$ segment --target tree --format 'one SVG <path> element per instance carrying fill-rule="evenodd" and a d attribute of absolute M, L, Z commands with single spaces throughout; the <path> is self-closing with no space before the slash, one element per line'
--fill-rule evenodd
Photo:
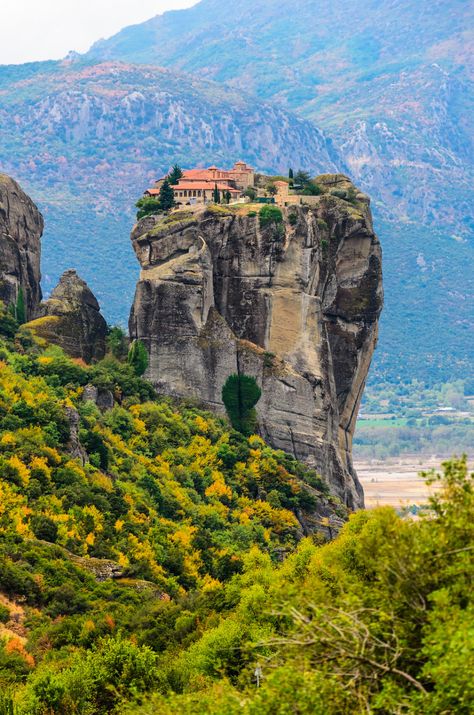
<path fill-rule="evenodd" d="M 159 200 L 162 210 L 167 211 L 174 207 L 175 203 L 174 198 L 174 192 L 172 188 L 168 179 L 165 179 L 161 187 L 159 196 Z"/>
<path fill-rule="evenodd" d="M 231 200 L 231 194 L 229 190 L 228 189 L 225 193 L 225 200 L 227 204 L 229 204 Z"/>
<path fill-rule="evenodd" d="M 304 186 L 303 192 L 301 192 L 305 195 L 317 196 L 322 194 L 322 190 L 321 187 L 314 182 L 312 181 L 308 181 Z"/>
<path fill-rule="evenodd" d="M 222 398 L 229 418 L 233 427 L 238 431 L 245 435 L 249 436 L 254 433 L 256 425 L 256 415 L 255 406 L 258 402 L 261 396 L 261 390 L 253 377 L 242 374 L 232 374 L 227 380 L 222 390 Z"/>
<path fill-rule="evenodd" d="M 271 196 L 275 196 L 278 192 L 278 190 L 275 184 L 271 183 L 266 186 L 266 192 Z"/>
<path fill-rule="evenodd" d="M 172 186 L 177 184 L 179 180 L 183 177 L 183 172 L 179 166 L 178 164 L 174 164 L 170 173 L 168 177 L 169 184 Z"/>
<path fill-rule="evenodd" d="M 244 196 L 248 197 L 252 201 L 254 201 L 257 195 L 257 190 L 253 187 L 249 186 L 244 192 Z"/>
<path fill-rule="evenodd" d="M 137 220 L 141 219 L 148 215 L 155 215 L 161 213 L 162 209 L 160 200 L 153 197 L 141 197 L 136 203 L 136 207 L 139 209 L 137 213 Z"/>
<path fill-rule="evenodd" d="M 309 183 L 311 182 L 311 177 L 309 173 L 305 171 L 301 170 L 299 170 L 294 177 L 294 182 L 296 185 L 305 186 Z"/>
<path fill-rule="evenodd" d="M 220 193 L 217 187 L 217 185 L 216 183 L 214 188 L 213 195 L 213 199 L 214 203 L 219 204 L 220 202 Z"/>
<path fill-rule="evenodd" d="M 107 346 L 112 355 L 122 361 L 127 355 L 128 350 L 127 343 L 127 338 L 122 328 L 118 326 L 114 326 L 109 328 L 107 339 Z"/>
<path fill-rule="evenodd" d="M 294 177 L 294 173 L 292 168 L 290 168 L 289 171 L 289 175 L 290 183 L 293 183 Z"/>
<path fill-rule="evenodd" d="M 20 286 L 17 297 L 15 308 L 15 315 L 17 322 L 21 325 L 26 322 L 26 310 L 24 296 L 23 288 Z"/>
<path fill-rule="evenodd" d="M 134 340 L 131 345 L 128 354 L 128 362 L 132 367 L 136 375 L 140 376 L 144 374 L 148 366 L 148 354 L 145 346 L 143 342 L 139 340 Z"/>

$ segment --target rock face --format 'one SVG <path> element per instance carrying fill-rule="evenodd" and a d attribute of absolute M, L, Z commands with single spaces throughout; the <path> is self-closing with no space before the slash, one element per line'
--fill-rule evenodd
<path fill-rule="evenodd" d="M 76 358 L 81 358 L 87 362 L 98 360 L 104 357 L 106 348 L 105 341 L 107 333 L 107 324 L 100 312 L 100 307 L 95 297 L 85 282 L 77 275 L 76 271 L 71 269 L 65 272 L 48 300 L 42 303 L 39 309 L 39 318 L 28 324 L 39 336 L 43 337 L 49 342 L 60 345 L 69 356 Z"/>
<path fill-rule="evenodd" d="M 20 288 L 23 292 L 27 319 L 33 318 L 41 300 L 40 275 L 40 257 L 41 251 L 40 240 L 43 230 L 43 218 L 36 206 L 15 181 L 4 174 L 0 174 L 0 299 L 6 305 L 16 304 Z"/>
<path fill-rule="evenodd" d="M 249 208 L 204 207 L 178 212 L 164 218 L 148 217 L 135 226 L 131 239 L 142 269 L 130 318 L 130 337 L 143 340 L 151 356 L 147 375 L 158 390 L 168 395 L 197 398 L 207 406 L 224 413 L 221 392 L 227 377 L 235 372 L 254 376 L 263 391 L 257 407 L 260 434 L 271 444 L 314 466 L 328 481 L 333 491 L 352 509 L 363 505 L 363 493 L 351 462 L 352 437 L 366 377 L 377 338 L 377 326 L 383 300 L 380 244 L 373 230 L 368 197 L 359 193 L 343 175 L 324 175 L 317 180 L 324 188 L 323 195 L 309 199 L 312 205 L 283 208 L 283 220 L 266 223 Z"/>

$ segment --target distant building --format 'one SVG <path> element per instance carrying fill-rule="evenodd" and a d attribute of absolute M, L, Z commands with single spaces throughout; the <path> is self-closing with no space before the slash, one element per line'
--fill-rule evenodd
<path fill-rule="evenodd" d="M 228 191 L 231 195 L 231 200 L 234 201 L 241 197 L 244 191 L 255 184 L 255 170 L 242 161 L 237 161 L 232 169 L 224 170 L 212 165 L 207 169 L 191 169 L 183 171 L 183 175 L 176 185 L 172 187 L 175 194 L 175 199 L 178 204 L 208 203 L 213 201 L 216 184 L 221 195 Z M 161 187 L 166 176 L 156 182 L 154 187 L 145 191 L 145 196 L 154 197 L 158 196 Z"/>
<path fill-rule="evenodd" d="M 214 181 L 198 180 L 191 180 L 185 179 L 181 179 L 177 185 L 172 186 L 174 191 L 175 201 L 178 204 L 184 204 L 209 203 L 214 201 L 214 193 L 216 186 L 221 196 L 228 191 L 231 196 L 231 200 L 236 200 L 241 196 L 242 191 L 231 186 L 226 183 L 222 183 Z"/>

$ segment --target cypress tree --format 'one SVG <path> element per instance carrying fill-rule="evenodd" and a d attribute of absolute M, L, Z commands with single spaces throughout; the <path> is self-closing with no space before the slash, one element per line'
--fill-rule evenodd
<path fill-rule="evenodd" d="M 174 164 L 170 173 L 168 177 L 169 184 L 172 186 L 177 184 L 177 183 L 183 176 L 183 172 L 178 164 Z"/>
<path fill-rule="evenodd" d="M 165 179 L 159 193 L 159 200 L 162 210 L 167 211 L 174 207 L 175 204 L 174 199 L 174 192 L 170 185 L 168 179 Z"/>
<path fill-rule="evenodd" d="M 214 203 L 219 204 L 220 202 L 220 193 L 217 187 L 217 183 L 216 182 L 214 189 L 213 195 L 213 199 Z"/>
<path fill-rule="evenodd" d="M 294 179 L 294 173 L 292 168 L 290 168 L 289 171 L 289 179 L 292 180 Z"/>
<path fill-rule="evenodd" d="M 134 340 L 130 347 L 127 360 L 138 377 L 142 376 L 148 367 L 148 354 L 145 346 L 143 342 L 139 340 Z"/>
<path fill-rule="evenodd" d="M 253 377 L 241 374 L 232 374 L 227 380 L 222 390 L 222 398 L 229 418 L 233 427 L 238 431 L 247 436 L 251 435 L 255 431 L 256 425 L 256 415 L 255 406 L 258 402 L 261 396 L 261 390 Z"/>

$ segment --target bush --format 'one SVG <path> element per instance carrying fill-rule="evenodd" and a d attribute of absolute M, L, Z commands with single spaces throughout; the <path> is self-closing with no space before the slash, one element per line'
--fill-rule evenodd
<path fill-rule="evenodd" d="M 148 354 L 145 346 L 143 342 L 139 340 L 134 340 L 131 345 L 128 354 L 128 361 L 137 376 L 140 377 L 144 374 L 148 366 Z"/>
<path fill-rule="evenodd" d="M 136 207 L 139 209 L 137 213 L 137 221 L 149 215 L 156 215 L 162 213 L 163 209 L 160 200 L 152 197 L 141 197 L 136 203 Z"/>
<path fill-rule="evenodd" d="M 38 539 L 44 540 L 53 543 L 57 540 L 58 530 L 56 523 L 48 517 L 43 515 L 35 515 L 31 521 L 31 527 L 33 532 Z"/>
<path fill-rule="evenodd" d="M 283 221 L 283 215 L 281 210 L 276 206 L 269 204 L 265 204 L 260 210 L 259 215 L 260 227 L 263 228 L 273 223 L 277 224 L 281 224 Z"/>

